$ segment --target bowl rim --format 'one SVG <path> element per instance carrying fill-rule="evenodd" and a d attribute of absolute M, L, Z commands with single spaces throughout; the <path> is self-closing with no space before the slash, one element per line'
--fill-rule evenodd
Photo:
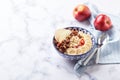
<path fill-rule="evenodd" d="M 80 57 L 88 55 L 92 52 L 95 47 L 95 36 L 92 34 L 93 33 L 88 30 L 82 27 L 72 26 L 74 27 L 64 27 L 64 29 L 76 29 L 80 31 L 84 30 L 85 31 L 90 34 L 92 39 L 91 38 L 92 42 L 92 46 L 90 50 L 85 53 L 76 55 L 71 55 L 60 52 L 56 47 L 55 42 L 54 44 L 55 36 L 53 38 L 53 43 L 54 47 L 58 52 L 59 54 L 64 56 L 67 57 L 75 57 L 79 56 L 77 57 L 82 56 Z"/>

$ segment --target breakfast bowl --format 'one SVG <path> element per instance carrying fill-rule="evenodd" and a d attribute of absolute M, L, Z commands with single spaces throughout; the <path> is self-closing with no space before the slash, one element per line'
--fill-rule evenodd
<path fill-rule="evenodd" d="M 56 48 L 57 53 L 58 53 L 65 58 L 71 60 L 78 60 L 82 59 L 86 57 L 92 53 L 95 47 L 95 38 L 93 34 L 91 32 L 84 28 L 80 27 L 68 27 L 64 28 L 56 30 L 55 34 L 53 38 L 53 43 L 55 50 Z"/>

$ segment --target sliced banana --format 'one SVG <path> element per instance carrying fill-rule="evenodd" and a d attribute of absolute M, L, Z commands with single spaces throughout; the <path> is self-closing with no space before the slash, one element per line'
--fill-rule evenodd
<path fill-rule="evenodd" d="M 77 49 L 75 48 L 68 48 L 66 51 L 66 53 L 69 53 L 69 55 L 76 55 L 77 51 Z"/>

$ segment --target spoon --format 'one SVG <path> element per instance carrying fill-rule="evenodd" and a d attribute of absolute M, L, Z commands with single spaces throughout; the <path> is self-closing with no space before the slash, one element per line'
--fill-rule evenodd
<path fill-rule="evenodd" d="M 94 50 L 89 56 L 82 60 L 81 60 L 78 62 L 80 66 L 86 66 L 88 63 L 93 57 L 97 52 L 98 50 L 100 53 L 100 48 L 103 44 L 103 43 L 107 36 L 107 33 L 102 33 L 98 38 L 97 42 L 97 46 Z M 99 54 L 97 54 L 97 57 L 96 62 L 98 62 L 99 56 Z"/>
<path fill-rule="evenodd" d="M 77 74 L 78 75 L 82 73 L 86 70 L 87 66 L 87 65 L 91 64 L 89 63 L 90 61 L 97 52 L 96 64 L 97 63 L 98 63 L 100 52 L 100 48 L 104 43 L 104 42 L 107 37 L 107 33 L 102 33 L 99 37 L 97 41 L 97 48 L 95 48 L 95 49 L 89 56 L 82 60 L 79 60 L 77 64 L 74 66 L 74 70 Z M 97 53 L 98 50 L 99 53 Z"/>
<path fill-rule="evenodd" d="M 98 64 L 100 54 L 101 48 L 102 45 L 106 43 L 109 39 L 107 38 L 109 38 L 107 34 L 108 33 L 103 33 L 103 36 L 101 36 L 101 40 L 99 37 L 98 41 L 98 45 L 99 49 L 97 51 L 96 59 L 95 63 Z"/>
<path fill-rule="evenodd" d="M 97 52 L 96 63 L 98 63 L 100 53 L 101 45 L 102 47 L 103 43 L 107 37 L 107 33 L 102 33 L 99 37 L 97 41 L 97 48 L 95 48 L 95 50 L 82 62 L 83 67 L 84 66 L 86 66 L 91 59 L 92 57 L 93 59 L 93 57 Z M 99 53 L 97 53 L 98 51 Z"/>

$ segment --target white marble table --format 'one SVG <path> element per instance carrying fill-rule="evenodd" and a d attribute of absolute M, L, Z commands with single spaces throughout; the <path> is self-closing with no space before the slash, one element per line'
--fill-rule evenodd
<path fill-rule="evenodd" d="M 85 0 L 0 0 L 0 80 L 114 80 L 120 80 L 120 66 L 119 64 L 109 65 L 99 65 L 93 66 L 88 68 L 86 72 L 82 77 L 78 77 L 75 75 L 73 70 L 74 64 L 67 61 L 56 53 L 52 45 L 52 39 L 54 32 L 57 28 L 71 26 L 85 26 L 85 24 L 82 24 L 78 22 L 73 18 L 72 11 L 75 6 L 80 3 L 85 2 Z M 91 0 L 90 2 L 98 6 L 99 9 L 114 14 L 119 14 L 120 10 L 119 6 L 120 8 L 119 0 L 108 1 L 96 0 Z"/>

